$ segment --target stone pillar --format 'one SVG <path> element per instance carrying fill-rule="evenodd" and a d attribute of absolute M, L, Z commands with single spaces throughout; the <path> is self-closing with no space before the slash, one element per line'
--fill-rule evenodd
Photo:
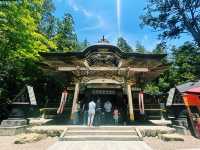
<path fill-rule="evenodd" d="M 134 115 L 133 106 L 132 95 L 131 88 L 131 84 L 128 83 L 127 86 L 127 94 L 128 98 L 129 112 L 129 116 L 131 121 L 134 121 Z"/>
<path fill-rule="evenodd" d="M 77 112 L 77 103 L 79 92 L 79 83 L 76 83 L 75 85 L 75 89 L 74 94 L 72 107 L 71 114 L 71 118 L 72 120 L 75 119 L 75 112 Z"/>

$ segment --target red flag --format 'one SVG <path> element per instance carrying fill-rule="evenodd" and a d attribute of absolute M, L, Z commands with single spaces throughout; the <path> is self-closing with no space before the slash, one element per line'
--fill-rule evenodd
<path fill-rule="evenodd" d="M 66 102 L 67 97 L 68 93 L 66 91 L 62 92 L 62 94 L 60 103 L 59 107 L 57 111 L 57 114 L 59 114 L 63 113 L 65 104 Z"/>
<path fill-rule="evenodd" d="M 144 95 L 142 91 L 139 93 L 139 109 L 141 114 L 144 114 Z"/>

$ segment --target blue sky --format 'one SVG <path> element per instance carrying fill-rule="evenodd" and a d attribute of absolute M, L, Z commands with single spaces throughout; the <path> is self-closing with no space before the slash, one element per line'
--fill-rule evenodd
<path fill-rule="evenodd" d="M 57 0 L 53 0 L 55 4 L 56 8 L 55 15 L 58 17 L 62 18 L 65 11 L 73 15 L 75 23 L 75 29 L 78 36 L 79 41 L 83 41 L 86 37 L 91 44 L 96 43 L 104 34 L 111 44 L 116 44 L 117 38 L 120 36 L 124 37 L 130 45 L 134 48 L 136 40 L 140 42 L 144 45 L 147 50 L 152 50 L 159 41 L 157 37 L 157 33 L 150 28 L 146 27 L 141 29 L 139 25 L 140 23 L 139 16 L 143 14 L 143 9 L 146 3 L 146 0 Z M 177 45 L 177 46 L 182 44 L 186 41 L 191 39 L 190 35 L 183 35 L 180 39 L 172 40 L 168 40 L 168 45 Z M 117 1 L 120 3 L 120 8 L 117 12 Z"/>

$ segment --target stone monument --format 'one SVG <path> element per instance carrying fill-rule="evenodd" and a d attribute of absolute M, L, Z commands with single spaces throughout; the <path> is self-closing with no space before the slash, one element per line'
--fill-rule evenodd
<path fill-rule="evenodd" d="M 26 131 L 26 128 L 28 124 L 28 119 L 27 121 L 26 116 L 24 110 L 29 106 L 33 105 L 37 105 L 36 99 L 35 96 L 33 89 L 33 87 L 29 86 L 25 86 L 20 92 L 14 99 L 12 103 L 12 110 L 10 114 L 8 119 L 2 121 L 0 127 L 0 133 L 1 137 L 3 135 L 7 136 L 10 135 L 14 135 L 18 134 L 23 133 Z"/>

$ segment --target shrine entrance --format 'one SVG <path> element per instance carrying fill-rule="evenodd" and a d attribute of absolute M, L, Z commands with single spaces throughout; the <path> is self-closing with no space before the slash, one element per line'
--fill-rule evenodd
<path fill-rule="evenodd" d="M 127 111 L 127 95 L 124 95 L 123 93 L 123 89 L 121 85 L 113 84 L 106 84 L 100 83 L 102 84 L 88 84 L 85 89 L 84 92 L 84 94 L 82 98 L 80 98 L 81 107 L 83 107 L 83 105 L 87 106 L 90 101 L 93 100 L 96 104 L 96 112 L 94 121 L 95 125 L 111 125 L 115 124 L 114 121 L 113 117 L 113 113 L 114 109 L 117 109 L 119 113 L 119 117 L 117 125 L 118 124 L 122 124 L 127 123 L 128 114 Z M 108 103 L 112 104 L 109 106 L 107 106 Z M 82 122 L 84 122 L 83 119 Z"/>

